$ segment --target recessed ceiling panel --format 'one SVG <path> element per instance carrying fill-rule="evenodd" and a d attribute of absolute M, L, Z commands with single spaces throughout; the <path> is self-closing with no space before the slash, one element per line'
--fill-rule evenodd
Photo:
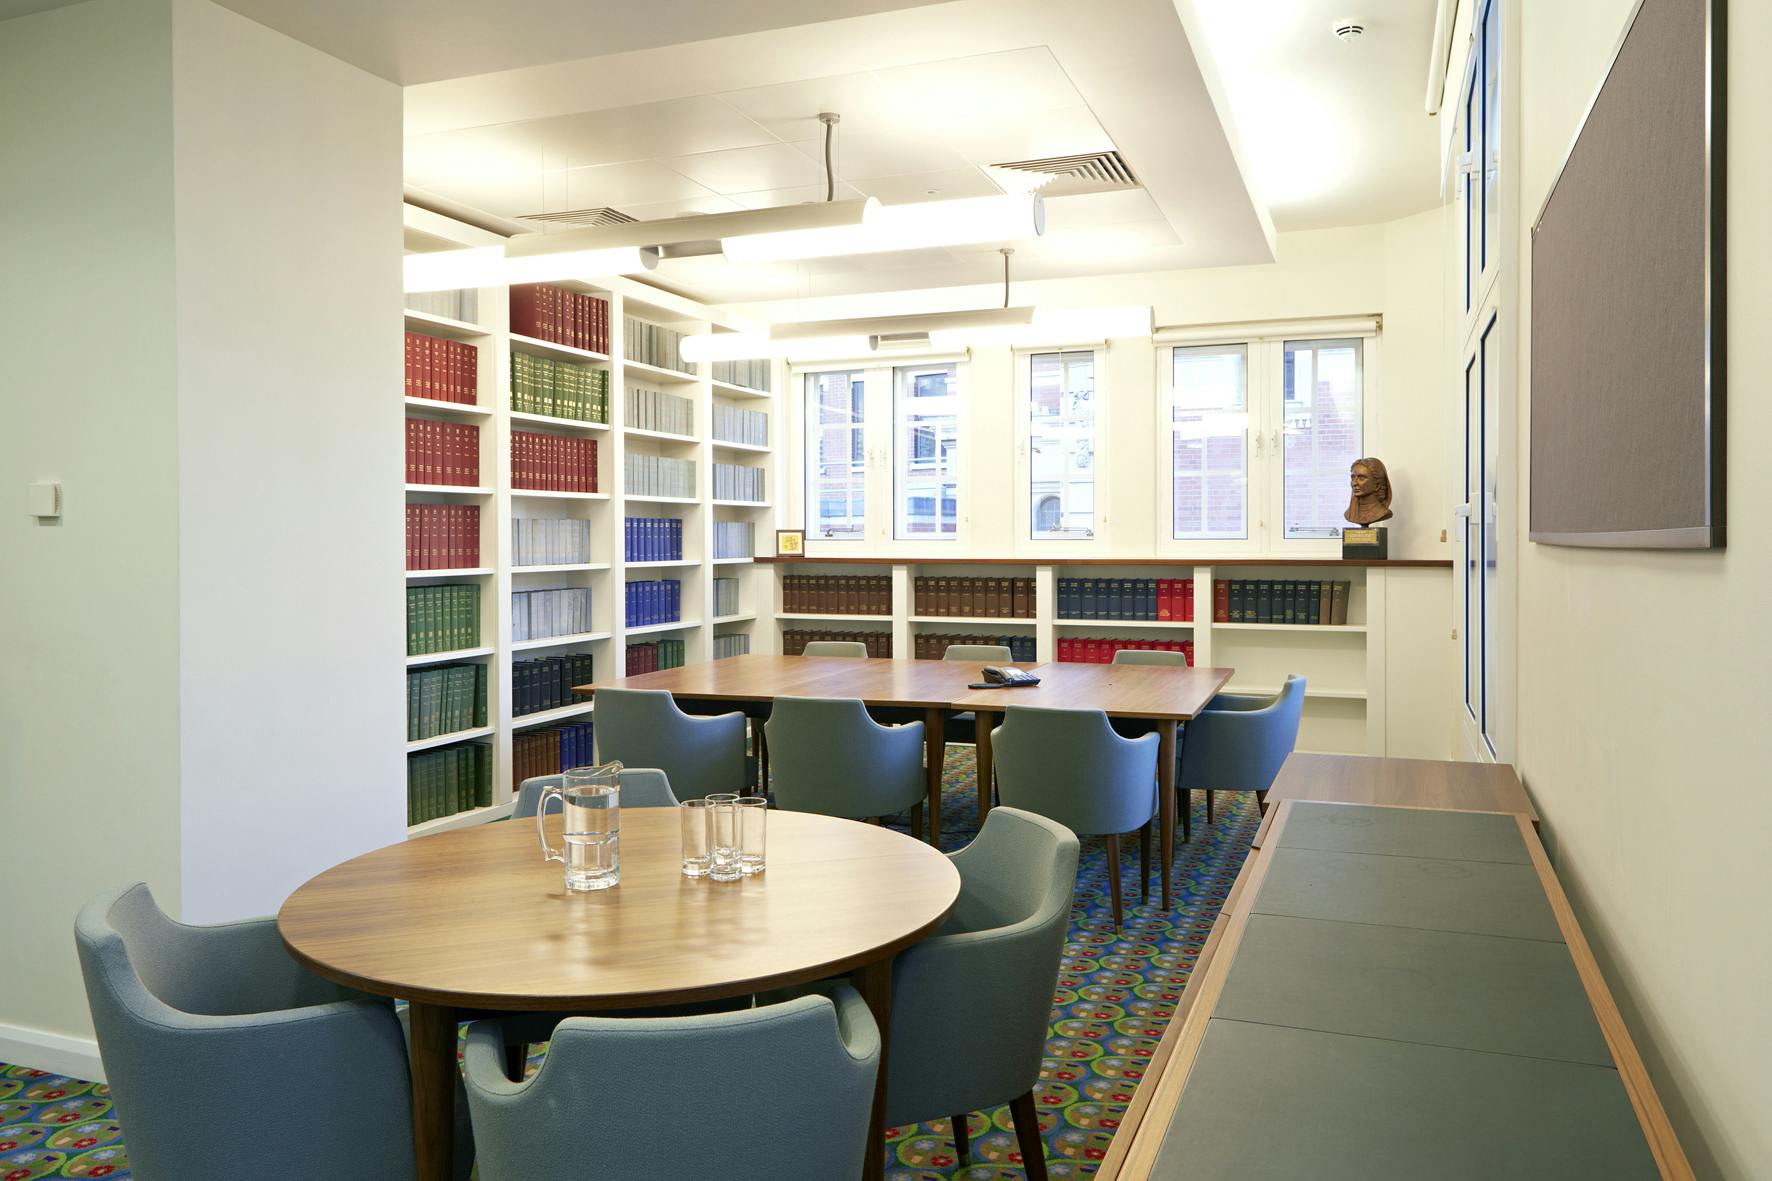
<path fill-rule="evenodd" d="M 662 164 L 647 159 L 622 163 L 569 168 L 561 176 L 569 209 L 607 204 L 622 207 L 630 204 L 651 203 L 709 196 L 710 190 Z"/>
<path fill-rule="evenodd" d="M 789 82 L 743 90 L 723 92 L 715 96 L 786 142 L 822 136 L 823 126 L 815 116 L 827 110 L 842 115 L 839 134 L 849 130 L 883 130 L 894 126 L 894 95 L 872 74 L 862 72 Z"/>
<path fill-rule="evenodd" d="M 664 165 L 715 191 L 724 193 L 756 191 L 815 184 L 823 179 L 823 167 L 789 144 L 772 143 L 765 145 L 708 153 L 672 157 L 661 161 Z"/>
<path fill-rule="evenodd" d="M 1083 100 L 1048 48 L 1040 47 L 927 62 L 875 71 L 875 76 L 892 92 L 897 125 L 944 135 L 963 125 L 986 123 L 1082 105 Z"/>
<path fill-rule="evenodd" d="M 971 163 L 981 165 L 1007 161 L 1052 157 L 1113 150 L 1115 145 L 1087 106 L 1077 105 L 1040 112 L 1035 118 L 1022 114 L 992 119 L 957 122 L 948 135 L 948 142 Z"/>
<path fill-rule="evenodd" d="M 832 146 L 836 173 L 839 177 L 864 178 L 898 175 L 963 167 L 972 162 L 941 140 L 924 135 L 902 133 L 888 125 L 873 131 L 847 119 L 836 130 Z M 822 165 L 824 145 L 822 139 L 812 139 L 793 145 Z"/>

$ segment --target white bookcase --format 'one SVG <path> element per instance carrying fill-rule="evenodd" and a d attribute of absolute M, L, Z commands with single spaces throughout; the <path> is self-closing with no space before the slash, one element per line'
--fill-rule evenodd
<path fill-rule="evenodd" d="M 1298 747 L 1309 751 L 1386 754 L 1385 595 L 1392 566 L 1445 565 L 1439 562 L 1357 563 L 1239 558 L 1218 563 L 1128 558 L 1124 561 L 1072 563 L 1039 560 L 893 561 L 769 558 L 763 561 L 781 575 L 843 575 L 892 573 L 892 615 L 784 613 L 780 590 L 773 592 L 777 630 L 889 631 L 895 658 L 912 658 L 918 633 L 1033 636 L 1037 662 L 1057 660 L 1059 639 L 1087 637 L 1193 641 L 1195 665 L 1234 667 L 1229 690 L 1253 694 L 1274 692 L 1290 672 L 1307 677 L 1306 702 Z M 1340 580 L 1350 583 L 1346 626 L 1212 622 L 1214 581 L 1263 579 Z M 1065 619 L 1057 618 L 1059 578 L 1192 578 L 1194 589 L 1192 622 Z M 1034 578 L 1034 618 L 932 616 L 913 614 L 915 579 L 921 576 Z"/>
<path fill-rule="evenodd" d="M 477 352 L 477 405 L 467 406 L 406 397 L 407 415 L 479 424 L 482 486 L 471 488 L 407 486 L 406 502 L 473 503 L 481 509 L 481 565 L 472 569 L 408 571 L 406 585 L 475 583 L 481 588 L 479 644 L 468 649 L 406 658 L 408 668 L 453 661 L 488 664 L 488 726 L 406 744 L 409 754 L 468 740 L 490 741 L 493 751 L 493 805 L 421 823 L 408 831 L 417 836 L 509 814 L 515 736 L 542 727 L 593 716 L 591 701 L 513 717 L 512 668 L 516 660 L 575 652 L 590 653 L 598 679 L 624 675 L 629 641 L 682 638 L 688 663 L 711 658 L 716 634 L 751 634 L 753 651 L 775 651 L 775 630 L 764 625 L 772 593 L 750 557 L 714 559 L 714 522 L 732 520 L 753 523 L 757 550 L 772 550 L 778 459 L 772 446 L 732 445 L 713 440 L 711 407 L 719 401 L 769 413 L 771 441 L 777 437 L 778 394 L 713 381 L 706 363 L 682 373 L 624 359 L 623 320 L 634 317 L 688 333 L 725 325 L 717 310 L 628 279 L 553 283 L 609 301 L 609 356 L 510 333 L 508 289 L 480 288 L 476 324 L 407 310 L 405 330 L 470 342 Z M 516 412 L 511 409 L 511 356 L 517 351 L 597 366 L 610 371 L 608 424 Z M 598 445 L 597 493 L 513 489 L 510 452 L 513 429 L 594 438 Z M 591 589 L 591 631 L 512 642 L 512 591 L 587 587 Z M 512 517 L 576 518 L 590 522 L 591 562 L 543 566 L 513 566 Z M 689 497 L 628 496 L 622 479 L 629 448 L 694 461 L 696 495 Z M 638 383 L 691 399 L 695 431 L 687 436 L 625 427 L 627 390 Z M 626 561 L 623 524 L 628 515 L 673 516 L 683 519 L 683 560 L 669 563 Z M 636 578 L 676 578 L 683 582 L 680 622 L 631 627 L 623 616 L 626 582 Z M 712 499 L 714 457 L 765 469 L 766 500 L 738 503 Z M 492 235 L 408 209 L 409 242 L 416 222 L 427 235 L 462 245 L 487 245 Z M 716 618 L 712 607 L 715 576 L 739 580 L 739 611 Z"/>

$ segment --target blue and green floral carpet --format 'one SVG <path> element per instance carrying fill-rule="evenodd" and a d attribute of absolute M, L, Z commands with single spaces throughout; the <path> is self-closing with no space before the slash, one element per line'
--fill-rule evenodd
<path fill-rule="evenodd" d="M 1218 908 L 1241 866 L 1258 823 L 1251 795 L 1225 792 L 1217 799 L 1216 824 L 1205 825 L 1203 804 L 1194 810 L 1192 843 L 1177 845 L 1174 910 L 1161 911 L 1153 872 L 1151 903 L 1139 905 L 1136 840 L 1122 841 L 1126 918 L 1117 936 L 1112 924 L 1105 847 L 1098 839 L 1085 839 L 1071 925 L 1056 991 L 1043 1075 L 1035 1091 L 1052 1179 L 1091 1177 L 1179 999 Z M 106 1086 L 0 1064 L 0 1181 L 36 1181 L 40 1178 L 130 1178 L 123 1133 Z M 888 1181 L 1008 1181 L 1025 1176 L 1006 1106 L 971 1115 L 971 1165 L 960 1165 L 947 1118 L 889 1130 Z M 942 845 L 951 851 L 968 843 L 976 833 L 976 768 L 971 747 L 948 749 Z"/>

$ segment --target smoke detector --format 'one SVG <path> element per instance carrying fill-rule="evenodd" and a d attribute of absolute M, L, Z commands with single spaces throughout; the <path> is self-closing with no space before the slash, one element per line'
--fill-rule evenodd
<path fill-rule="evenodd" d="M 1362 36 L 1366 29 L 1362 22 L 1349 20 L 1343 20 L 1335 23 L 1332 27 L 1332 32 L 1336 37 L 1344 42 L 1351 42 Z"/>

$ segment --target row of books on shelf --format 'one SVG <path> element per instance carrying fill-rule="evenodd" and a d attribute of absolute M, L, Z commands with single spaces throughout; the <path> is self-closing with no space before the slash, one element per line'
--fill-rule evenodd
<path fill-rule="evenodd" d="M 554 636 L 578 634 L 592 630 L 592 601 L 590 588 L 562 588 L 512 592 L 512 641 L 536 640 Z"/>
<path fill-rule="evenodd" d="M 604 354 L 609 352 L 609 304 L 605 299 L 546 284 L 514 285 L 509 290 L 510 328 L 511 333 Z"/>
<path fill-rule="evenodd" d="M 512 549 L 514 566 L 582 564 L 590 562 L 590 521 L 568 518 L 518 518 L 512 519 Z"/>
<path fill-rule="evenodd" d="M 686 334 L 630 316 L 624 318 L 624 337 L 623 352 L 626 359 L 674 371 L 687 372 L 689 367 L 681 355 L 681 341 Z"/>
<path fill-rule="evenodd" d="M 624 487 L 627 494 L 638 496 L 662 496 L 692 498 L 696 495 L 695 482 L 695 464 L 693 460 L 676 459 L 629 450 L 624 455 Z"/>
<path fill-rule="evenodd" d="M 1165 641 L 1115 637 L 1094 638 L 1088 637 L 1060 637 L 1057 642 L 1057 658 L 1059 662 L 1086 663 L 1112 663 L 1114 653 L 1121 650 L 1151 650 L 1183 653 L 1189 666 L 1194 663 L 1194 642 L 1190 640 Z"/>
<path fill-rule="evenodd" d="M 750 389 L 767 392 L 771 390 L 772 372 L 772 362 L 765 359 L 748 359 L 750 360 L 718 361 L 712 363 L 711 374 L 713 380 Z"/>
<path fill-rule="evenodd" d="M 713 472 L 713 496 L 716 500 L 761 501 L 765 499 L 764 468 L 715 462 L 712 466 Z"/>
<path fill-rule="evenodd" d="M 512 352 L 511 409 L 518 412 L 607 424 L 610 387 L 609 371 L 598 366 Z"/>
<path fill-rule="evenodd" d="M 626 651 L 626 675 L 633 676 L 649 672 L 682 667 L 686 661 L 686 642 L 679 639 L 666 639 L 655 641 L 630 644 Z"/>
<path fill-rule="evenodd" d="M 677 621 L 681 619 L 681 582 L 677 580 L 637 580 L 626 583 L 625 619 L 628 627 L 641 627 Z"/>
<path fill-rule="evenodd" d="M 568 723 L 526 731 L 514 736 L 512 754 L 512 785 L 514 792 L 527 779 L 558 774 L 567 769 L 594 764 L 594 724 L 588 721 Z"/>
<path fill-rule="evenodd" d="M 431 666 L 407 671 L 408 741 L 421 740 L 487 725 L 487 665 L 479 662 Z"/>
<path fill-rule="evenodd" d="M 781 577 L 783 612 L 791 614 L 871 615 L 888 616 L 892 615 L 892 580 L 890 575 L 789 575 Z"/>
<path fill-rule="evenodd" d="M 478 290 L 473 288 L 464 289 L 413 293 L 407 293 L 404 297 L 406 310 L 468 323 L 476 323 L 478 319 Z"/>
<path fill-rule="evenodd" d="M 441 585 L 408 587 L 406 591 L 407 656 L 416 656 L 467 649 L 479 645 L 481 588 L 472 584 L 443 584 Z"/>
<path fill-rule="evenodd" d="M 750 636 L 747 632 L 719 633 L 713 637 L 712 658 L 716 660 L 750 653 Z"/>
<path fill-rule="evenodd" d="M 404 341 L 404 396 L 460 404 L 477 405 L 477 377 L 478 353 L 475 346 L 466 342 L 435 337 L 425 333 L 406 331 Z"/>
<path fill-rule="evenodd" d="M 920 616 L 947 616 L 1033 619 L 1035 613 L 1035 579 L 1025 578 L 918 576 L 913 582 L 913 614 Z"/>
<path fill-rule="evenodd" d="M 892 658 L 892 637 L 890 632 L 874 631 L 835 631 L 800 629 L 784 629 L 781 634 L 783 655 L 802 655 L 807 644 L 820 641 L 850 641 L 863 643 L 866 647 L 868 656 L 872 658 Z"/>
<path fill-rule="evenodd" d="M 588 653 L 570 653 L 563 655 L 512 661 L 512 717 L 520 717 L 577 703 L 582 699 L 572 693 L 573 686 L 590 684 L 594 679 L 592 655 Z"/>
<path fill-rule="evenodd" d="M 755 524 L 748 521 L 714 521 L 714 555 L 715 559 L 730 558 L 751 558 L 754 554 Z"/>
<path fill-rule="evenodd" d="M 1068 620 L 1129 620 L 1186 622 L 1193 619 L 1193 579 L 1094 578 L 1062 578 L 1057 580 L 1057 618 Z"/>
<path fill-rule="evenodd" d="M 919 633 L 913 638 L 914 658 L 920 660 L 941 660 L 949 646 L 957 644 L 987 644 L 1008 647 L 1011 659 L 1018 662 L 1030 663 L 1035 661 L 1035 638 L 1031 635 L 966 635 L 935 633 Z"/>
<path fill-rule="evenodd" d="M 713 610 L 716 617 L 726 616 L 738 614 L 740 610 L 739 599 L 739 579 L 730 577 L 717 577 L 712 580 L 713 598 Z"/>
<path fill-rule="evenodd" d="M 408 755 L 408 825 L 414 825 L 492 804 L 492 746 L 482 742 L 467 742 L 454 746 Z"/>
<path fill-rule="evenodd" d="M 434 504 L 407 504 L 406 509 L 406 566 L 407 570 L 461 569 L 478 567 L 480 563 L 480 510 L 478 505 Z"/>
<path fill-rule="evenodd" d="M 768 446 L 768 416 L 765 412 L 715 403 L 712 409 L 712 436 L 716 441 L 755 446 Z"/>
<path fill-rule="evenodd" d="M 688 398 L 641 386 L 630 386 L 624 407 L 624 424 L 630 428 L 682 435 L 694 435 L 694 403 Z"/>
<path fill-rule="evenodd" d="M 409 484 L 475 486 L 479 485 L 480 467 L 479 427 L 475 424 L 450 422 L 418 417 L 406 417 L 405 422 L 405 482 Z"/>
<path fill-rule="evenodd" d="M 543 491 L 598 492 L 598 440 L 526 431 L 512 431 L 511 436 L 512 488 Z"/>
<path fill-rule="evenodd" d="M 683 558 L 683 521 L 673 517 L 634 516 L 624 519 L 624 560 L 630 562 L 677 561 Z"/>
<path fill-rule="evenodd" d="M 1218 622 L 1346 626 L 1351 582 L 1342 580 L 1307 580 L 1261 579 L 1257 580 L 1216 580 L 1214 584 L 1214 620 Z"/>

